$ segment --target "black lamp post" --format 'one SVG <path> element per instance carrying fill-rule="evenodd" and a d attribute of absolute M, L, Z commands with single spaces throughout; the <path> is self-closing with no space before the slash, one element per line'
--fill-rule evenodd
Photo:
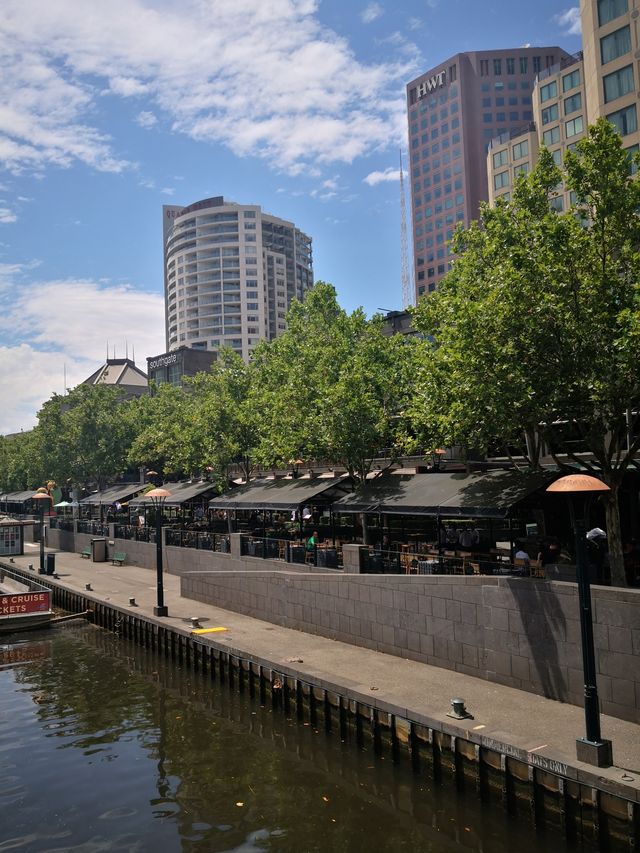
<path fill-rule="evenodd" d="M 45 501 L 51 502 L 50 496 L 46 490 L 42 488 L 37 491 L 31 498 L 36 501 L 39 509 L 40 529 L 40 553 L 39 574 L 43 575 L 46 573 L 45 568 L 44 537 L 44 505 Z"/>
<path fill-rule="evenodd" d="M 162 512 L 166 498 L 171 496 L 171 493 L 164 489 L 160 488 L 155 488 L 144 495 L 151 500 L 155 510 L 156 542 L 156 561 L 157 583 L 157 606 L 154 607 L 154 615 L 164 617 L 168 616 L 168 609 L 164 603 L 163 574 L 162 535 Z"/>
<path fill-rule="evenodd" d="M 588 496 L 609 491 L 609 487 L 599 479 L 587 475 L 577 474 L 562 477 L 548 487 L 546 491 L 566 494 L 569 498 L 575 538 L 577 579 L 579 600 L 584 680 L 584 703 L 586 730 L 586 736 L 576 740 L 578 760 L 601 767 L 612 766 L 612 741 L 602 739 L 601 735 L 598 698 L 589 571 L 586 548 L 586 506 Z"/>

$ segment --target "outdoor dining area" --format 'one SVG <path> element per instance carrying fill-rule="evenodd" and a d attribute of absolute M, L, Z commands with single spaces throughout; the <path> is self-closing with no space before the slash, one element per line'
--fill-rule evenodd
<path fill-rule="evenodd" d="M 230 534 L 240 534 L 240 556 L 330 570 L 343 569 L 343 545 L 359 545 L 360 572 L 406 574 L 510 575 L 570 579 L 572 567 L 571 527 L 567 509 L 549 502 L 545 489 L 559 475 L 558 471 L 525 472 L 506 468 L 468 473 L 464 471 L 386 471 L 356 485 L 347 474 L 330 471 L 313 475 L 262 478 L 231 487 L 220 495 L 216 484 L 206 479 L 164 483 L 162 487 L 168 494 L 162 505 L 160 522 L 166 545 L 230 554 Z M 148 483 L 123 483 L 88 494 L 76 502 L 62 502 L 49 522 L 52 527 L 120 540 L 157 541 L 156 506 L 147 495 Z M 8 507 L 33 513 L 32 492 L 9 496 Z M 592 523 L 604 524 L 597 516 Z"/>
<path fill-rule="evenodd" d="M 257 480 L 213 498 L 209 503 L 210 511 L 227 513 L 231 527 L 242 534 L 242 551 L 245 555 L 328 568 L 342 568 L 342 546 L 360 544 L 360 571 L 364 573 L 514 575 L 544 577 L 544 563 L 563 559 L 556 537 L 548 534 L 543 506 L 545 487 L 558 475 L 550 472 L 531 474 L 508 469 L 477 473 L 449 472 L 418 474 L 384 474 L 355 489 L 348 476 L 329 479 L 314 477 Z"/>

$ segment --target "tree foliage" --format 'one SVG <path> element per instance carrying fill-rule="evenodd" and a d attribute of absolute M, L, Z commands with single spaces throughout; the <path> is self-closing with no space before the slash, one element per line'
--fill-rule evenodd
<path fill-rule="evenodd" d="M 542 448 L 547 448 L 562 466 L 575 461 L 592 468 L 612 489 L 605 507 L 615 582 L 624 582 L 617 498 L 621 478 L 640 447 L 640 362 L 637 357 L 640 322 L 638 291 L 640 267 L 640 184 L 629 168 L 629 159 L 613 126 L 601 119 L 566 159 L 560 171 L 544 148 L 532 175 L 520 178 L 510 201 L 482 207 L 480 222 L 455 236 L 453 248 L 459 256 L 439 292 L 420 303 L 415 316 L 416 325 L 429 337 L 422 354 L 418 395 L 411 412 L 419 432 L 438 435 L 442 442 L 486 449 L 493 442 L 523 446 L 530 465 L 538 467 Z M 559 213 L 553 205 L 562 181 L 576 197 L 573 209 Z M 571 441 L 577 434 L 594 459 L 593 467 L 573 453 Z"/>
<path fill-rule="evenodd" d="M 360 308 L 349 315 L 338 305 L 335 288 L 320 281 L 307 295 L 304 303 L 294 303 L 287 317 L 287 330 L 272 343 L 262 345 L 255 353 L 256 379 L 253 392 L 254 409 L 259 413 L 257 459 L 266 466 L 286 465 L 300 461 L 328 460 L 343 465 L 356 480 L 364 480 L 376 455 L 384 448 L 391 449 L 391 457 L 399 449 L 400 425 L 409 394 L 412 344 L 405 339 L 384 337 L 379 319 L 368 321 Z"/>

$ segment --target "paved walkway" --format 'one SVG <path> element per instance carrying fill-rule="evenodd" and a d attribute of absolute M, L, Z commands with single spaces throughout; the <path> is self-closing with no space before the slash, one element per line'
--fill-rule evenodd
<path fill-rule="evenodd" d="M 275 625 L 237 613 L 180 597 L 180 577 L 164 574 L 164 592 L 170 616 L 160 621 L 188 631 L 192 615 L 199 618 L 203 627 L 226 627 L 226 632 L 203 635 L 218 647 L 269 663 L 274 668 L 319 681 L 354 698 L 418 719 L 425 718 L 443 723 L 463 737 L 473 733 L 576 768 L 580 778 L 600 777 L 626 796 L 640 802 L 640 726 L 604 715 L 601 719 L 603 737 L 613 740 L 614 767 L 601 770 L 576 761 L 575 739 L 584 735 L 583 709 L 448 670 L 392 656 Z M 134 566 L 114 566 L 110 563 L 94 563 L 76 554 L 56 551 L 56 570 L 60 580 L 47 579 L 92 598 L 128 608 L 130 596 L 136 598 L 136 613 L 152 618 L 156 597 L 156 571 Z M 459 722 L 447 717 L 453 697 L 462 697 L 474 719 Z M 25 556 L 15 558 L 15 565 L 25 570 L 30 562 L 38 567 L 38 545 L 25 545 Z M 93 591 L 85 592 L 85 584 L 90 583 Z"/>

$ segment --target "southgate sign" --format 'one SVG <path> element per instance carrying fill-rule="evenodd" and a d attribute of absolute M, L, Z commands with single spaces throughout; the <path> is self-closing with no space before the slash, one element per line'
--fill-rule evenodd
<path fill-rule="evenodd" d="M 416 88 L 416 98 L 420 99 L 426 96 L 432 92 L 444 86 L 446 82 L 446 71 L 442 70 L 421 83 Z"/>

